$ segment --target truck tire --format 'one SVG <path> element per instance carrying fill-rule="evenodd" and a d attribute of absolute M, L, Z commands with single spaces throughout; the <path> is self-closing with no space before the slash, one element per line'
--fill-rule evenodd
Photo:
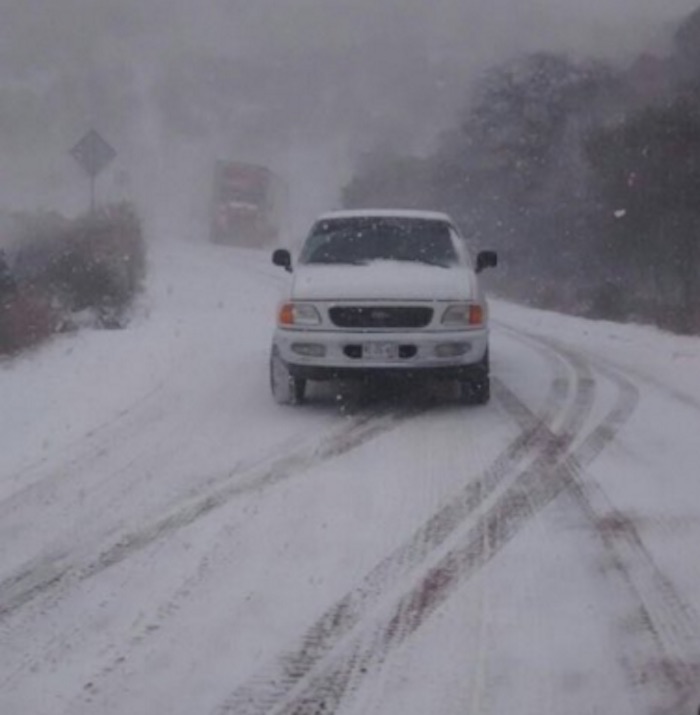
<path fill-rule="evenodd" d="M 273 348 L 270 359 L 270 384 L 273 397 L 278 404 L 289 405 L 299 405 L 303 403 L 305 399 L 306 387 L 306 380 L 292 376 L 283 360 L 281 358 L 276 348 Z"/>
<path fill-rule="evenodd" d="M 474 374 L 459 381 L 458 385 L 460 402 L 467 405 L 486 405 L 490 400 L 490 368 L 489 355 L 488 350 L 481 362 L 475 370 Z"/>
<path fill-rule="evenodd" d="M 459 388 L 459 399 L 462 404 L 475 406 L 488 404 L 490 400 L 490 379 L 488 375 L 482 377 L 472 378 L 460 381 Z"/>

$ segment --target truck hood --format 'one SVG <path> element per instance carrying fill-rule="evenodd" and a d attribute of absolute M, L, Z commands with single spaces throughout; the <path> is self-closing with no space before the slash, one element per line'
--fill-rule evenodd
<path fill-rule="evenodd" d="M 363 265 L 308 265 L 296 267 L 291 297 L 296 300 L 447 300 L 451 301 L 470 300 L 476 297 L 475 277 L 472 270 L 464 266 L 453 266 L 446 268 L 411 262 L 378 261 Z"/>

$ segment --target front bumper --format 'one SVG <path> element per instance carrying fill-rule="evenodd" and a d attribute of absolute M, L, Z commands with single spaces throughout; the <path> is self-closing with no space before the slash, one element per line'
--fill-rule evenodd
<path fill-rule="evenodd" d="M 448 379 L 466 377 L 483 370 L 488 344 L 488 329 L 461 331 L 419 331 L 364 332 L 344 331 L 288 330 L 277 328 L 273 343 L 279 355 L 294 376 L 314 380 L 357 378 L 376 375 L 427 376 Z M 389 359 L 369 357 L 365 354 L 371 344 L 396 346 L 398 355 Z M 304 352 L 313 354 L 300 354 L 300 349 Z"/>

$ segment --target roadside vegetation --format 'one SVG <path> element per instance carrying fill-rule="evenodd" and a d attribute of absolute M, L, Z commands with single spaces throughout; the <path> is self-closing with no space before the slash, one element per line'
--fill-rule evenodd
<path fill-rule="evenodd" d="M 87 326 L 113 329 L 122 327 L 128 322 L 130 309 L 143 284 L 146 270 L 145 247 L 141 224 L 133 208 L 125 203 L 105 207 L 92 214 L 69 220 L 56 213 L 26 213 L 10 215 L 4 222 L 3 250 L 0 254 L 0 354 L 11 354 L 36 344 L 54 334 Z"/>
<path fill-rule="evenodd" d="M 412 208 L 428 206 L 450 212 L 476 245 L 500 250 L 503 269 L 489 279 L 494 290 L 504 296 L 534 305 L 591 317 L 652 323 L 681 333 L 700 333 L 700 8 L 679 25 L 667 56 L 644 54 L 624 68 L 545 52 L 514 59 L 487 71 L 465 99 L 465 109 L 457 127 L 441 136 L 429 156 L 410 157 L 378 151 L 367 154 L 342 194 L 345 207 L 389 206 Z"/>

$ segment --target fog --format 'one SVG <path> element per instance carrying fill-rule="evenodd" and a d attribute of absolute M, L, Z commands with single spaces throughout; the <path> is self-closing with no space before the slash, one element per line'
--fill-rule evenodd
<path fill-rule="evenodd" d="M 359 156 L 377 150 L 424 152 L 441 130 L 456 122 L 456 112 L 467 102 L 470 82 L 488 65 L 522 52 L 545 49 L 624 62 L 643 49 L 662 52 L 676 21 L 698 5 L 697 0 L 589 0 L 586 4 L 566 0 L 277 0 L 149 0 L 2 0 L 0 33 L 0 145 L 4 170 L 0 208 L 48 208 L 73 213 L 86 206 L 86 180 L 68 154 L 70 148 L 88 128 L 96 128 L 117 148 L 118 158 L 98 182 L 101 199 L 132 198 L 166 231 L 187 225 L 194 231 L 205 215 L 212 163 L 218 156 L 265 162 L 286 178 L 291 192 L 293 233 L 317 210 L 336 204 L 339 189 Z"/>

